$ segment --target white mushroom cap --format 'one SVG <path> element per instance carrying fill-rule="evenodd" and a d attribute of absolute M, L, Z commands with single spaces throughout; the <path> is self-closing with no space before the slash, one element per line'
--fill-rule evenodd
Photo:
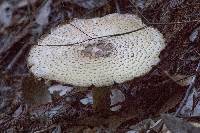
<path fill-rule="evenodd" d="M 117 36 L 97 38 L 98 37 L 116 34 L 119 34 L 136 30 L 145 26 L 142 22 L 141 19 L 136 16 L 128 14 L 111 14 L 100 18 L 86 19 L 77 19 L 69 24 L 63 25 L 55 29 L 35 46 L 32 47 L 28 59 L 28 64 L 32 73 L 38 77 L 41 77 L 46 79 L 53 80 L 77 86 L 89 86 L 94 85 L 98 87 L 101 86 L 108 86 L 114 84 L 114 82 L 121 83 L 143 75 L 150 71 L 153 65 L 156 65 L 159 61 L 159 56 L 160 52 L 165 46 L 164 40 L 162 34 L 157 30 L 151 27 L 150 27 L 126 34 Z"/>

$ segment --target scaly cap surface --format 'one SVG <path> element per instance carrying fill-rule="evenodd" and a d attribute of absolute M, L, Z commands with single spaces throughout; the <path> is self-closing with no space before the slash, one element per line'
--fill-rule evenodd
<path fill-rule="evenodd" d="M 41 77 L 46 79 L 53 80 L 77 86 L 86 86 L 94 85 L 98 87 L 101 86 L 107 86 L 111 85 L 115 82 L 120 83 L 130 80 L 145 74 L 151 70 L 153 65 L 156 65 L 159 61 L 159 56 L 160 52 L 165 46 L 164 40 L 162 34 L 157 30 L 151 27 L 150 27 L 127 34 L 117 36 L 98 38 L 97 37 L 123 33 L 139 29 L 146 25 L 142 23 L 141 19 L 134 15 L 126 14 L 118 14 L 114 13 L 100 18 L 86 19 L 77 19 L 68 24 L 60 26 L 54 30 L 42 40 L 38 42 L 38 46 L 33 46 L 29 54 L 28 63 L 31 72 L 38 77 Z M 91 39 L 90 37 L 95 38 L 97 39 Z M 73 43 L 77 43 L 74 46 Z M 61 45 L 59 46 L 53 46 L 55 45 Z"/>

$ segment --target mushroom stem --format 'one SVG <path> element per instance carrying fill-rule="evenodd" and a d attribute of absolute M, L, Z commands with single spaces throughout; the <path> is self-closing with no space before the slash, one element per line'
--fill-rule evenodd
<path fill-rule="evenodd" d="M 110 88 L 108 87 L 92 87 L 92 92 L 94 101 L 93 106 L 93 107 L 95 111 L 96 112 L 106 114 L 110 112 Z"/>

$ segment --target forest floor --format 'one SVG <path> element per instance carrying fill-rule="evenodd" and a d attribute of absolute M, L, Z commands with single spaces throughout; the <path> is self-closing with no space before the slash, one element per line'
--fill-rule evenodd
<path fill-rule="evenodd" d="M 102 133 L 122 132 L 135 133 L 151 132 L 154 133 L 166 133 L 170 132 L 179 133 L 196 133 L 200 132 L 200 118 L 200 78 L 199 74 L 200 70 L 200 0 L 100 0 L 19 0 L 4 0 L 0 2 L 0 128 L 1 132 L 51 132 L 58 133 L 63 132 L 82 133 L 91 133 L 95 132 Z M 111 106 L 112 113 L 104 117 L 95 112 L 92 108 L 92 98 L 90 88 L 79 88 L 72 86 L 55 83 L 48 83 L 43 80 L 38 80 L 31 75 L 28 69 L 26 60 L 31 46 L 36 45 L 39 38 L 43 35 L 48 33 L 52 29 L 61 24 L 69 22 L 74 18 L 90 18 L 104 16 L 115 12 L 135 14 L 139 16 L 147 26 L 151 26 L 158 29 L 164 36 L 167 45 L 160 55 L 160 63 L 154 67 L 149 73 L 141 77 L 125 83 L 112 86 L 112 99 L 116 104 Z M 58 90 L 53 93 L 50 90 Z"/>

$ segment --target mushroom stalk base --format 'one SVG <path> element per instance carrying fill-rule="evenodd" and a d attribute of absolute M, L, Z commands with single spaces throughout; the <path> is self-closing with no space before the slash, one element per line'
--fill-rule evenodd
<path fill-rule="evenodd" d="M 108 87 L 92 87 L 92 92 L 94 101 L 93 106 L 93 107 L 95 111 L 95 112 L 100 113 L 102 113 L 102 115 L 105 115 L 109 113 L 110 111 L 110 88 Z"/>

